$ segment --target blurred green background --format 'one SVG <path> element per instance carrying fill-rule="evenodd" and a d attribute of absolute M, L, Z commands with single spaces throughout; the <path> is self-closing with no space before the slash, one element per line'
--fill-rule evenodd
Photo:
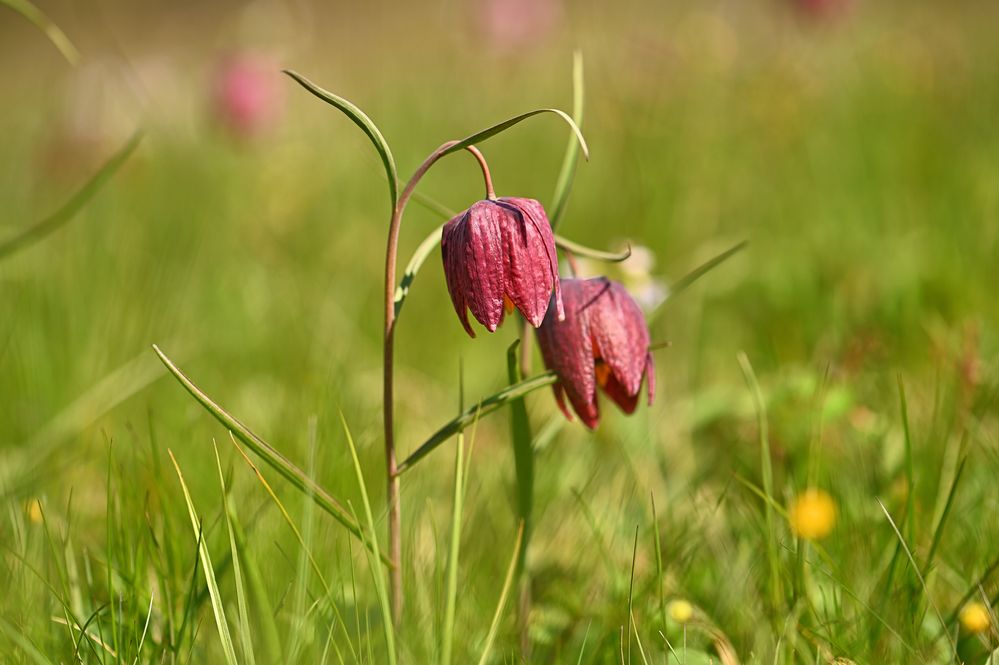
<path fill-rule="evenodd" d="M 154 586 L 156 632 L 141 655 L 155 662 L 186 662 L 169 648 L 168 614 L 181 611 L 196 547 L 189 530 L 173 545 L 179 561 L 153 584 L 129 550 L 154 556 L 167 514 L 184 530 L 184 504 L 164 449 L 172 448 L 202 512 L 213 551 L 228 549 L 210 442 L 217 440 L 243 511 L 281 629 L 301 642 L 301 662 L 317 662 L 325 638 L 296 633 L 293 603 L 280 603 L 296 576 L 296 546 L 280 516 L 215 422 L 163 371 L 149 345 L 156 343 L 221 404 L 304 467 L 309 459 L 309 418 L 317 418 L 314 476 L 335 495 L 357 502 L 358 493 L 337 417 L 342 408 L 359 444 L 377 510 L 384 502 L 381 474 L 381 292 L 388 207 L 380 164 L 365 139 L 346 119 L 277 72 L 289 67 L 355 102 L 375 120 L 390 143 L 404 179 L 434 147 L 535 107 L 572 108 L 571 53 L 585 58 L 587 163 L 580 163 L 562 235 L 594 247 L 644 246 L 655 255 L 652 275 L 665 285 L 744 238 L 749 247 L 664 306 L 653 322 L 659 390 L 655 404 L 626 419 L 607 404 L 599 431 L 560 421 L 548 390 L 527 398 L 535 428 L 559 428 L 538 455 L 533 662 L 617 662 L 619 626 L 627 624 L 633 537 L 640 527 L 634 616 L 645 644 L 660 662 L 679 628 L 656 623 L 659 594 L 690 599 L 724 633 L 744 662 L 844 657 L 863 662 L 937 662 L 950 652 L 928 601 L 949 612 L 996 557 L 999 424 L 996 417 L 999 225 L 999 6 L 992 2 L 625 1 L 615 2 L 124 3 L 39 2 L 81 52 L 72 67 L 34 25 L 0 5 L 0 242 L 56 210 L 138 128 L 145 132 L 140 148 L 73 221 L 0 263 L 0 471 L 9 514 L 3 525 L 6 647 L 16 663 L 28 653 L 10 634 L 23 633 L 56 661 L 73 653 L 66 628 L 48 619 L 60 605 L 41 579 L 58 579 L 53 550 L 66 549 L 93 578 L 78 583 L 83 617 L 107 602 L 106 566 L 118 569 L 121 614 L 142 625 Z M 515 325 L 469 340 L 453 314 L 436 251 L 417 278 L 397 331 L 398 440 L 405 455 L 455 413 L 460 359 L 468 402 L 506 384 L 505 351 L 516 335 Z M 737 479 L 761 482 L 756 416 L 736 358 L 741 350 L 753 364 L 766 396 L 778 504 L 807 486 L 810 464 L 840 507 L 839 527 L 825 544 L 834 575 L 872 611 L 817 572 L 813 626 L 782 642 L 781 627 L 808 610 L 768 607 L 762 502 Z M 504 414 L 483 421 L 476 433 L 463 542 L 459 659 L 478 657 L 514 539 L 512 463 Z M 437 652 L 438 580 L 451 505 L 453 443 L 443 446 L 404 479 L 410 662 L 429 662 Z M 542 115 L 484 143 L 498 193 L 550 201 L 567 139 L 565 125 Z M 250 57 L 263 74 L 269 111 L 250 132 L 237 127 L 219 99 L 220 78 L 233 58 Z M 875 498 L 900 521 L 912 493 L 913 554 L 925 562 L 962 457 L 968 457 L 924 590 L 893 559 L 898 543 Z M 457 154 L 437 165 L 420 190 L 458 211 L 482 196 L 473 160 Z M 313 543 L 333 579 L 363 559 L 334 522 L 318 516 Z M 401 234 L 401 263 L 441 219 L 412 205 Z M 202 606 L 192 663 L 220 659 L 209 606 Z M 897 378 L 907 391 L 914 466 L 907 474 Z M 37 498 L 59 546 L 53 548 L 23 509 Z M 960 648 L 972 661 L 997 645 L 993 636 L 961 638 Z M 665 573 L 656 577 L 650 494 L 655 494 Z M 497 653 L 518 654 L 516 621 L 507 617 Z M 272 480 L 296 516 L 307 518 L 299 494 Z M 691 633 L 691 652 L 720 653 L 716 639 Z M 794 539 L 782 524 L 781 556 L 792 575 Z M 375 603 L 367 577 L 346 607 Z"/>

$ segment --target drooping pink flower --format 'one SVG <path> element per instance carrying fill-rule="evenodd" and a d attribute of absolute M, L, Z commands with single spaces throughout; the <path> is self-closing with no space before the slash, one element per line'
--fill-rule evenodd
<path fill-rule="evenodd" d="M 244 138 L 256 136 L 273 125 L 278 118 L 282 100 L 277 67 L 273 65 L 265 58 L 252 55 L 239 55 L 226 59 L 218 69 L 213 85 L 213 98 L 216 115 L 223 125 L 237 136 Z"/>
<path fill-rule="evenodd" d="M 598 387 L 626 413 L 631 414 L 636 409 L 643 380 L 648 379 L 648 404 L 652 403 L 655 390 L 654 362 L 649 349 L 650 339 L 646 322 L 640 308 L 623 286 L 606 278 L 562 280 L 564 320 L 558 321 L 554 307 L 550 307 L 541 326 L 537 330 L 537 337 L 546 367 L 556 373 L 558 380 L 554 385 L 555 398 L 568 419 L 572 418 L 563 398 L 568 397 L 573 409 L 588 428 L 594 429 L 599 422 Z"/>
<path fill-rule="evenodd" d="M 446 282 L 455 309 L 466 331 L 474 338 L 474 332 L 468 320 L 468 311 L 492 333 L 500 325 L 506 312 L 516 307 L 535 328 L 540 325 L 552 300 L 555 316 L 562 318 L 562 302 L 553 232 L 543 207 L 537 200 L 523 198 L 500 198 L 479 201 L 444 225 L 441 245 Z"/>

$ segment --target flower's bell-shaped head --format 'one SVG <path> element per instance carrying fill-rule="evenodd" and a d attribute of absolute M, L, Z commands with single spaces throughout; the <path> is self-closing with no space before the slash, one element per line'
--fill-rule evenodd
<path fill-rule="evenodd" d="M 492 333 L 500 325 L 506 312 L 516 307 L 535 328 L 541 325 L 551 300 L 554 310 L 553 316 L 561 320 L 563 310 L 553 232 L 542 205 L 537 200 L 521 198 L 500 198 L 480 201 L 448 222 L 442 230 L 442 255 L 447 286 L 456 311 L 466 331 L 475 337 L 467 315 L 468 311 Z"/>
<path fill-rule="evenodd" d="M 546 367 L 556 373 L 558 379 L 554 386 L 556 400 L 567 417 L 572 419 L 565 403 L 566 395 L 578 417 L 592 430 L 599 423 L 598 386 L 627 414 L 633 413 L 637 405 L 643 380 L 648 377 L 648 403 L 652 402 L 655 390 L 654 363 L 649 349 L 650 341 L 647 325 L 640 308 L 622 285 L 602 277 L 591 279 L 564 279 L 562 283 L 564 318 L 560 322 L 553 303 L 536 333 Z"/>

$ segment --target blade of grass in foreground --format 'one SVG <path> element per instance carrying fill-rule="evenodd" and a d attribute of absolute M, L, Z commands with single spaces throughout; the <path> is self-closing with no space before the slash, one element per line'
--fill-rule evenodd
<path fill-rule="evenodd" d="M 157 346 L 153 344 L 153 349 L 170 372 L 193 397 L 237 438 L 300 491 L 308 493 L 319 506 L 339 522 L 368 547 L 373 546 L 363 535 L 359 526 L 342 505 L 290 460 L 227 412 L 191 381 Z"/>
<path fill-rule="evenodd" d="M 499 625 L 506 605 L 515 575 L 524 532 L 524 525 L 521 521 L 518 531 L 514 547 L 508 567 L 501 592 L 487 636 L 485 645 L 479 660 L 479 665 L 485 665 L 488 661 L 499 629 Z"/>
<path fill-rule="evenodd" d="M 570 135 L 568 143 L 556 185 L 550 216 L 552 228 L 556 229 L 564 215 L 571 191 L 579 155 L 579 144 L 575 137 Z M 584 109 L 584 66 L 582 52 L 577 49 L 573 55 L 573 105 L 572 118 L 577 126 L 582 126 Z"/>
<path fill-rule="evenodd" d="M 768 501 L 765 503 L 766 543 L 767 556 L 770 569 L 770 581 L 771 600 L 775 614 L 780 609 L 783 596 L 781 584 L 779 558 L 777 550 L 777 536 L 772 503 L 773 491 L 773 472 L 767 420 L 765 406 L 759 384 L 748 357 L 744 352 L 740 352 L 738 358 L 747 386 L 752 394 L 756 411 L 758 424 L 763 490 Z"/>
<path fill-rule="evenodd" d="M 927 601 L 930 605 L 937 617 L 941 626 L 946 627 L 946 624 L 940 611 L 928 592 L 925 581 L 915 560 L 901 532 L 887 509 L 879 498 L 877 501 L 899 541 L 899 543 L 908 559 L 912 568 L 920 583 Z M 949 642 L 952 648 L 955 661 L 960 661 L 956 644 L 953 637 L 949 631 L 945 631 Z"/>
<path fill-rule="evenodd" d="M 32 23 L 45 34 L 50 41 L 70 64 L 76 66 L 79 62 L 81 57 L 79 52 L 63 31 L 41 10 L 28 0 L 0 0 L 0 4 L 6 5 Z"/>
<path fill-rule="evenodd" d="M 72 219 L 93 197 L 101 188 L 120 168 L 135 150 L 142 138 L 141 132 L 136 132 L 125 145 L 112 155 L 98 171 L 75 195 L 53 214 L 12 237 L 0 243 L 0 260 L 40 240 L 56 230 Z"/>
<path fill-rule="evenodd" d="M 236 519 L 235 508 L 228 495 L 217 445 L 213 440 L 213 445 L 222 496 L 224 514 L 230 546 L 239 620 L 238 630 L 243 657 L 250 665 L 254 665 L 255 661 L 250 628 L 247 598 L 233 524 Z"/>
<path fill-rule="evenodd" d="M 199 556 L 210 594 L 213 611 L 224 654 L 229 665 L 237 665 L 234 647 L 229 629 L 221 596 L 218 586 L 207 545 L 203 536 L 202 527 L 197 515 L 189 492 L 176 459 L 172 451 L 168 449 L 168 453 L 174 466 L 180 482 L 192 527 L 198 544 Z"/>
<path fill-rule="evenodd" d="M 392 618 L 392 609 L 389 602 L 385 572 L 381 566 L 375 565 L 369 565 L 375 584 L 382 616 L 383 627 L 388 653 L 389 665 L 395 665 L 397 656 L 396 654 L 394 624 Z M 380 553 L 372 510 L 355 444 L 343 413 L 339 412 L 340 418 L 346 437 L 358 483 L 373 548 L 373 552 L 376 560 L 380 557 Z"/>
<path fill-rule="evenodd" d="M 490 414 L 507 404 L 512 400 L 523 396 L 537 389 L 554 383 L 557 379 L 553 372 L 548 372 L 507 387 L 500 391 L 478 402 L 476 406 L 467 409 L 460 415 L 443 426 L 399 465 L 398 471 L 400 475 L 409 469 L 417 462 L 445 441 L 470 425 L 478 418 Z"/>

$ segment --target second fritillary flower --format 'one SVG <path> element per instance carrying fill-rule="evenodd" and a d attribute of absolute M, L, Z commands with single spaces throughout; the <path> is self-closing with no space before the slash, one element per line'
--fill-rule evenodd
<path fill-rule="evenodd" d="M 554 371 L 559 379 L 553 386 L 558 404 L 567 417 L 571 417 L 563 398 L 567 396 L 572 407 L 587 427 L 594 429 L 599 422 L 598 387 L 626 413 L 631 414 L 636 409 L 643 380 L 648 379 L 648 401 L 650 405 L 654 396 L 654 363 L 649 349 L 650 339 L 646 322 L 640 308 L 622 285 L 606 278 L 568 279 L 562 281 L 565 306 L 564 321 L 556 318 L 554 303 L 536 334 L 546 367 Z"/>

